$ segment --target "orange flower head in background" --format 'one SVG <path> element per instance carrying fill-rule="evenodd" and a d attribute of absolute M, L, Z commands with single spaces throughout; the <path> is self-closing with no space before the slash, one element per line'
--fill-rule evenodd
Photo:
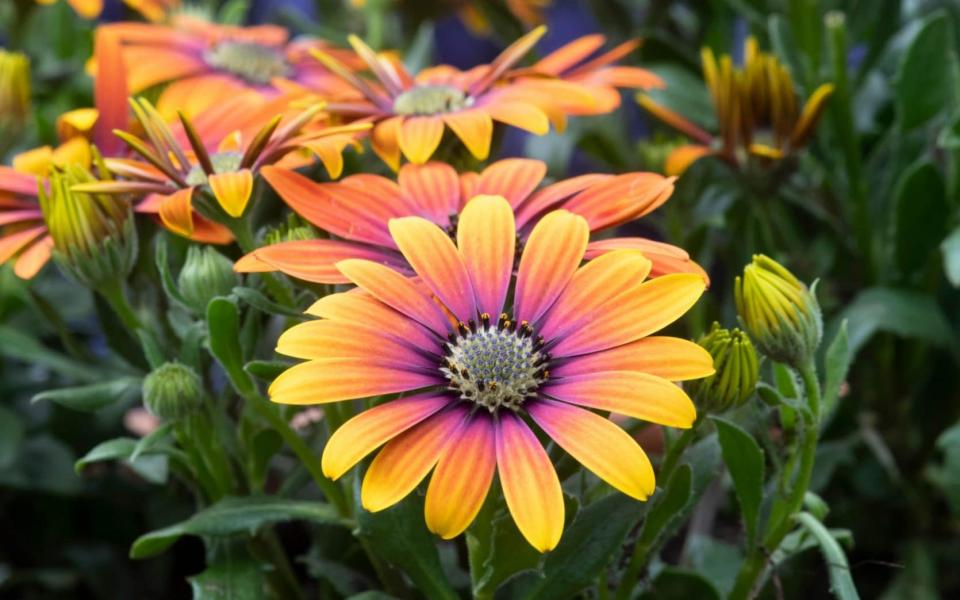
<path fill-rule="evenodd" d="M 359 76 L 328 53 L 318 51 L 313 54 L 352 88 L 350 94 L 331 97 L 327 111 L 347 118 L 368 119 L 376 123 L 370 137 L 374 151 L 395 171 L 399 168 L 402 153 L 410 162 L 421 164 L 429 160 L 439 146 L 446 128 L 451 130 L 475 158 L 483 161 L 489 156 L 494 120 L 539 135 L 548 133 L 551 119 L 559 123 L 563 118 L 562 106 L 558 99 L 537 86 L 521 81 L 506 81 L 505 75 L 536 43 L 546 30 L 539 27 L 513 43 L 491 63 L 464 71 L 445 65 L 430 67 L 412 76 L 399 62 L 378 55 L 356 36 L 350 36 L 349 41 L 357 53 L 367 64 L 375 80 Z M 557 81 L 556 86 L 589 106 L 594 101 L 588 92 L 579 86 Z"/>
<path fill-rule="evenodd" d="M 170 11 L 180 6 L 180 0 L 124 0 L 124 4 L 138 12 L 150 21 L 157 22 L 166 18 Z M 103 0 L 67 0 L 68 3 L 78 15 L 86 19 L 96 19 L 103 10 Z M 35 0 L 39 4 L 48 5 L 53 4 L 58 0 Z"/>
<path fill-rule="evenodd" d="M 309 50 L 322 48 L 350 64 L 356 63 L 352 53 L 329 48 L 323 42 L 314 40 L 290 41 L 288 31 L 283 27 L 272 25 L 241 27 L 215 24 L 185 15 L 176 15 L 169 26 L 137 23 L 119 23 L 101 26 L 119 38 L 127 71 L 127 83 L 131 96 L 154 86 L 166 84 L 156 102 L 158 111 L 168 120 L 174 120 L 178 112 L 192 117 L 244 91 L 255 91 L 266 97 L 273 97 L 282 93 L 276 86 L 281 82 L 292 82 L 311 90 L 326 92 L 343 85 L 309 55 Z"/>
<path fill-rule="evenodd" d="M 694 161 L 704 155 L 715 154 L 736 165 L 741 164 L 751 156 L 766 160 L 778 160 L 803 147 L 812 134 L 822 112 L 834 89 L 832 84 L 821 84 L 801 107 L 798 102 L 796 87 L 789 71 L 775 55 L 759 51 L 756 39 L 749 36 L 745 42 L 743 66 L 737 68 L 728 54 L 718 60 L 710 48 L 701 49 L 704 79 L 714 104 L 719 131 L 716 138 L 685 117 L 658 103 L 643 93 L 636 99 L 644 108 L 667 124 L 690 137 L 698 143 L 677 148 L 667 160 L 667 173 L 678 174 Z"/>
<path fill-rule="evenodd" d="M 693 403 L 674 381 L 701 378 L 714 372 L 709 354 L 691 341 L 651 335 L 684 314 L 698 299 L 706 286 L 700 276 L 683 272 L 645 281 L 652 265 L 639 251 L 613 251 L 581 267 L 590 234 L 585 218 L 561 209 L 540 218 L 522 247 L 517 244 L 519 230 L 511 204 L 501 196 L 475 196 L 460 213 L 455 242 L 445 230 L 421 216 L 391 219 L 388 231 L 416 277 L 409 277 L 378 262 L 360 259 L 341 260 L 335 267 L 359 289 L 322 298 L 307 311 L 319 319 L 294 326 L 279 338 L 277 352 L 307 361 L 282 372 L 269 389 L 273 402 L 310 405 L 396 394 L 402 395 L 358 414 L 334 432 L 323 451 L 322 468 L 327 477 L 338 478 L 383 445 L 365 473 L 360 502 L 370 512 L 386 509 L 408 495 L 433 470 L 426 494 L 425 517 L 430 530 L 447 539 L 461 534 L 475 518 L 497 473 L 510 513 L 527 541 L 541 553 L 556 547 L 564 527 L 564 504 L 557 472 L 534 432 L 536 427 L 605 482 L 634 498 L 644 501 L 655 489 L 655 473 L 644 451 L 625 431 L 590 409 L 616 413 L 673 427 L 690 428 L 696 416 Z"/>
<path fill-rule="evenodd" d="M 643 68 L 616 64 L 640 46 L 640 40 L 627 41 L 608 51 L 598 54 L 606 42 L 606 37 L 600 34 L 591 34 L 576 39 L 549 54 L 529 67 L 516 70 L 509 75 L 533 84 L 540 84 L 547 95 L 553 93 L 553 82 L 557 80 L 578 85 L 586 89 L 593 98 L 593 104 L 585 104 L 576 97 L 568 98 L 563 95 L 564 90 L 556 90 L 558 102 L 573 100 L 564 106 L 565 113 L 575 115 L 595 115 L 608 113 L 617 109 L 621 102 L 620 89 L 637 89 L 646 90 L 664 88 L 665 84 L 658 76 Z"/>
<path fill-rule="evenodd" d="M 405 164 L 395 180 L 371 174 L 352 175 L 337 183 L 318 183 L 287 169 L 266 167 L 262 175 L 287 204 L 305 220 L 335 236 L 329 239 L 287 241 L 259 248 L 241 259 L 234 267 L 239 271 L 280 271 L 297 278 L 320 283 L 344 283 L 348 280 L 336 267 L 336 262 L 348 258 L 361 258 L 381 262 L 411 275 L 412 271 L 388 229 L 391 219 L 409 216 L 423 217 L 456 237 L 463 208 L 476 195 L 495 195 L 505 198 L 513 210 L 520 240 L 526 240 L 541 216 L 559 207 L 583 217 L 592 231 L 603 230 L 646 215 L 664 203 L 673 192 L 673 179 L 654 173 L 641 172 L 618 175 L 588 174 L 539 187 L 547 171 L 544 162 L 530 159 L 506 159 L 493 163 L 481 172 L 459 173 L 446 163 Z M 681 248 L 637 237 L 610 239 L 592 243 L 585 249 L 588 260 L 611 250 L 627 248 L 641 251 L 652 263 L 652 275 L 680 272 L 698 273 L 706 280 L 705 272 Z"/>
<path fill-rule="evenodd" d="M 109 171 L 126 180 L 90 183 L 74 187 L 79 192 L 148 195 L 138 207 L 139 212 L 157 212 L 164 225 L 173 232 L 202 241 L 221 243 L 231 240 L 223 228 L 204 219 L 197 219 L 194 209 L 194 195 L 197 188 L 208 185 L 218 210 L 231 218 L 239 218 L 244 214 L 252 194 L 255 174 L 262 166 L 279 163 L 302 149 L 312 150 L 323 159 L 329 154 L 329 148 L 340 149 L 354 140 L 357 133 L 370 127 L 364 124 L 306 130 L 307 126 L 319 114 L 322 107 L 318 104 L 284 121 L 283 114 L 278 114 L 261 126 L 246 145 L 239 131 L 221 139 L 215 150 L 187 118 L 181 115 L 184 144 L 148 101 L 131 99 L 133 111 L 146 135 L 146 141 L 122 130 L 116 132 L 139 157 L 134 159 L 106 159 Z M 248 97 L 234 99 L 231 108 L 243 107 Z M 302 158 L 294 155 L 291 167 L 303 164 Z M 205 215 L 210 219 L 218 215 Z"/>

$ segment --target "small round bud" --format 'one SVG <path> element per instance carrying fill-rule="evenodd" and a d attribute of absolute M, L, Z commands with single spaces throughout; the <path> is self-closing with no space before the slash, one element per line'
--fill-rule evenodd
<path fill-rule="evenodd" d="M 239 276 L 234 272 L 232 262 L 210 246 L 203 247 L 191 246 L 188 250 L 186 259 L 178 277 L 178 288 L 191 309 L 200 314 L 205 314 L 208 303 L 215 297 L 228 295 L 240 282 Z"/>
<path fill-rule="evenodd" d="M 201 382 L 199 376 L 189 367 L 180 363 L 173 362 L 164 364 L 151 372 L 144 380 L 142 388 L 143 399 L 145 406 L 150 413 L 165 420 L 177 420 L 197 411 L 202 406 L 203 394 Z"/>
<path fill-rule="evenodd" d="M 709 377 L 692 381 L 687 384 L 690 393 L 700 411 L 717 414 L 743 405 L 752 394 L 757 384 L 759 372 L 759 361 L 754 347 L 747 335 L 739 329 L 725 329 L 720 327 L 719 323 L 714 323 L 709 332 L 696 341 L 700 346 L 706 349 L 713 359 L 716 372 Z"/>
<path fill-rule="evenodd" d="M 745 267 L 743 277 L 736 279 L 734 288 L 737 311 L 741 321 L 760 351 L 774 360 L 797 368 L 811 360 L 820 343 L 822 336 L 822 316 L 814 294 L 790 272 L 777 262 L 763 255 L 755 255 L 751 263 Z"/>

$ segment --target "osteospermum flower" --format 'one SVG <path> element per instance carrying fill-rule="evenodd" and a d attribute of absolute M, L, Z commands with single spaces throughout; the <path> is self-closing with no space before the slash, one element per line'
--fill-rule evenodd
<path fill-rule="evenodd" d="M 564 525 L 563 497 L 555 469 L 534 432 L 532 424 L 608 484 L 641 501 L 654 492 L 656 478 L 646 454 L 624 430 L 589 409 L 612 412 L 673 427 L 690 428 L 696 408 L 675 381 L 708 376 L 713 370 L 709 354 L 691 342 L 670 337 L 647 337 L 685 313 L 705 290 L 701 276 L 677 273 L 644 282 L 652 264 L 637 251 L 618 251 L 581 266 L 590 231 L 585 218 L 560 209 L 540 219 L 521 249 L 516 243 L 518 230 L 510 204 L 500 196 L 478 196 L 463 208 L 454 244 L 446 231 L 420 216 L 392 219 L 389 232 L 417 276 L 411 279 L 380 263 L 358 259 L 340 261 L 336 267 L 360 290 L 323 297 L 307 311 L 322 319 L 294 326 L 279 338 L 277 352 L 307 360 L 281 374 L 270 387 L 271 399 L 282 404 L 318 404 L 399 393 L 403 395 L 361 413 L 336 430 L 323 450 L 322 469 L 329 477 L 338 478 L 383 444 L 364 476 L 360 498 L 367 511 L 383 510 L 404 498 L 433 470 L 426 494 L 425 516 L 428 528 L 445 538 L 455 537 L 469 525 L 481 507 L 496 471 L 509 509 L 523 536 L 540 552 L 557 545 Z M 513 285 L 515 255 L 519 255 L 519 268 Z"/>
<path fill-rule="evenodd" d="M 476 195 L 497 195 L 506 198 L 515 212 L 520 239 L 525 241 L 542 214 L 560 207 L 584 217 L 592 231 L 602 230 L 645 215 L 663 204 L 673 191 L 673 179 L 654 173 L 630 173 L 621 175 L 591 174 L 565 180 L 537 189 L 547 171 L 544 162 L 528 159 L 508 159 L 495 162 L 480 173 L 468 172 L 459 175 L 446 163 L 433 162 L 423 165 L 406 164 L 400 169 L 397 181 L 370 174 L 353 175 L 336 183 L 318 184 L 295 172 L 278 168 L 264 168 L 263 177 L 293 209 L 312 224 L 332 234 L 336 239 L 289 241 L 257 249 L 239 261 L 235 268 L 240 271 L 280 271 L 304 280 L 326 283 L 344 283 L 346 279 L 335 267 L 336 262 L 345 258 L 362 258 L 379 261 L 409 272 L 409 267 L 389 231 L 390 219 L 406 216 L 421 216 L 456 236 L 462 208 Z M 587 249 L 588 258 L 622 247 L 643 251 L 653 264 L 654 276 L 677 271 L 706 275 L 683 249 L 635 236 L 591 243 Z"/>
<path fill-rule="evenodd" d="M 530 83 L 544 86 L 544 93 L 552 93 L 553 82 L 558 80 L 579 85 L 588 91 L 593 101 L 585 104 L 578 97 L 567 98 L 561 92 L 556 100 L 564 104 L 564 112 L 575 115 L 592 115 L 609 113 L 619 107 L 621 100 L 619 89 L 638 89 L 645 90 L 663 88 L 665 84 L 658 76 L 643 68 L 616 64 L 640 46 L 639 40 L 627 41 L 608 51 L 598 54 L 606 42 L 606 37 L 597 33 L 578 38 L 552 52 L 528 68 L 515 70 L 511 75 Z"/>
<path fill-rule="evenodd" d="M 293 82 L 316 91 L 330 91 L 330 86 L 339 86 L 338 80 L 308 55 L 310 49 L 323 48 L 352 64 L 352 56 L 315 40 L 290 42 L 287 29 L 272 25 L 241 27 L 219 25 L 183 15 L 173 17 L 170 26 L 133 23 L 121 23 L 104 26 L 121 38 L 130 94 L 137 94 L 158 84 L 167 84 L 157 99 L 157 107 L 161 114 L 171 120 L 179 111 L 191 117 L 244 91 L 254 91 L 266 97 L 274 97 L 281 93 L 275 84 L 282 81 Z"/>
<path fill-rule="evenodd" d="M 184 236 L 197 238 L 197 223 L 206 229 L 201 241 L 222 242 L 230 240 L 223 228 L 202 220 L 194 212 L 194 193 L 198 187 L 208 185 L 218 206 L 229 218 L 240 218 L 246 209 L 252 194 L 255 173 L 263 166 L 277 163 L 292 153 L 304 149 L 312 151 L 333 171 L 341 168 L 339 152 L 355 138 L 355 133 L 367 129 L 370 125 L 360 124 L 303 131 L 321 109 L 320 105 L 309 108 L 283 123 L 279 114 L 260 128 L 248 143 L 244 144 L 241 135 L 229 135 L 222 139 L 213 153 L 189 119 L 181 115 L 182 132 L 189 145 L 185 148 L 150 103 L 141 99 L 130 102 L 135 114 L 146 135 L 147 141 L 122 131 L 116 132 L 140 158 L 106 160 L 109 170 L 127 180 L 94 183 L 77 186 L 75 191 L 122 194 L 133 193 L 150 195 L 137 209 L 142 212 L 157 212 L 167 229 Z"/>
<path fill-rule="evenodd" d="M 325 52 L 314 51 L 314 55 L 353 88 L 350 94 L 332 97 L 327 110 L 345 117 L 370 119 L 376 124 L 370 137 L 374 151 L 395 171 L 400 165 L 401 153 L 412 163 L 425 163 L 439 146 L 446 128 L 450 129 L 476 159 L 484 160 L 489 156 L 494 120 L 539 135 L 549 131 L 549 117 L 563 115 L 558 100 L 545 94 L 541 88 L 519 81 L 506 83 L 504 76 L 534 45 L 546 31 L 542 26 L 514 42 L 490 64 L 463 71 L 447 65 L 431 67 L 411 76 L 401 64 L 378 55 L 356 36 L 347 38 L 358 54 L 367 64 L 376 81 L 361 77 Z M 592 99 L 582 88 L 557 80 L 557 91 L 590 103 Z"/>
<path fill-rule="evenodd" d="M 773 54 L 760 52 L 755 38 L 747 37 L 744 48 L 744 61 L 742 67 L 736 67 L 728 54 L 718 60 L 710 48 L 701 49 L 704 78 L 714 104 L 719 130 L 718 136 L 714 136 L 683 116 L 642 94 L 636 98 L 644 108 L 667 124 L 688 136 L 698 143 L 679 147 L 667 159 L 667 173 L 678 174 L 698 158 L 710 154 L 719 156 L 736 166 L 752 156 L 767 160 L 779 160 L 804 145 L 812 134 L 820 115 L 833 92 L 833 84 L 823 84 L 812 93 L 801 108 L 798 103 L 796 89 L 789 71 Z"/>

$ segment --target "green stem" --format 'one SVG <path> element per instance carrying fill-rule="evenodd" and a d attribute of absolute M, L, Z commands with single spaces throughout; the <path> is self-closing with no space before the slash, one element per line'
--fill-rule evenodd
<path fill-rule="evenodd" d="M 765 535 L 762 543 L 751 548 L 738 574 L 729 597 L 732 600 L 744 600 L 754 597 L 767 565 L 766 557 L 776 551 L 793 526 L 793 517 L 802 507 L 804 498 L 809 488 L 814 466 L 820 425 L 821 392 L 815 367 L 811 359 L 798 369 L 804 386 L 809 411 L 804 414 L 804 424 L 798 471 L 792 486 L 783 486 L 788 490 L 785 495 L 776 499 L 772 507 Z M 789 479 L 792 475 L 792 470 L 785 470 L 782 475 Z"/>
<path fill-rule="evenodd" d="M 648 533 L 644 522 L 644 527 L 641 531 L 634 548 L 633 554 L 621 580 L 615 598 L 619 600 L 625 600 L 629 599 L 639 579 L 641 572 L 646 565 L 653 550 L 659 532 Z M 689 429 L 685 430 L 677 440 L 670 446 L 661 465 L 658 479 L 665 484 L 669 480 L 677 466 L 682 455 L 696 437 L 702 418 L 698 418 Z"/>
<path fill-rule="evenodd" d="M 248 254 L 258 248 L 249 222 L 247 218 L 225 220 L 223 224 L 231 231 L 237 244 L 244 253 Z M 288 307 L 296 308 L 296 303 L 290 291 L 276 276 L 268 272 L 258 273 L 271 295 L 277 302 Z"/>
<path fill-rule="evenodd" d="M 273 405 L 256 391 L 249 391 L 244 394 L 244 398 L 257 412 L 263 416 L 280 435 L 309 472 L 323 493 L 334 506 L 341 516 L 350 516 L 351 512 L 340 488 L 336 483 L 325 476 L 320 467 L 320 462 L 306 443 L 290 426 L 288 422 L 278 413 Z"/>
<path fill-rule="evenodd" d="M 266 528 L 253 542 L 265 558 L 274 566 L 271 579 L 278 597 L 302 600 L 306 597 L 291 566 L 288 558 L 274 530 L 270 528 Z"/>
<path fill-rule="evenodd" d="M 117 315 L 127 330 L 136 338 L 135 332 L 144 327 L 131 304 L 130 304 L 123 287 L 123 282 L 118 279 L 101 286 L 98 290 L 99 292 Z"/>

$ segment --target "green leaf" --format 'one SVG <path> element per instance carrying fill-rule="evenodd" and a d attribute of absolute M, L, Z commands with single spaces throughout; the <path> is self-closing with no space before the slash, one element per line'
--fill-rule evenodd
<path fill-rule="evenodd" d="M 944 495 L 951 510 L 955 516 L 960 516 L 960 421 L 943 432 L 937 439 L 936 445 L 943 455 L 942 463 L 929 465 L 925 475 Z"/>
<path fill-rule="evenodd" d="M 641 541 L 652 544 L 661 533 L 686 507 L 692 495 L 692 468 L 686 464 L 681 464 L 672 474 L 663 491 L 659 496 L 654 498 L 654 506 L 649 510 L 644 522 L 641 534 Z"/>
<path fill-rule="evenodd" d="M 145 329 L 139 329 L 136 333 L 148 363 L 151 369 L 155 369 L 161 366 L 167 361 L 153 333 Z"/>
<path fill-rule="evenodd" d="M 13 462 L 5 468 L 0 468 L 0 487 L 4 487 L 58 494 L 73 494 L 79 492 L 81 482 L 72 468 L 75 458 L 71 449 L 61 441 L 45 434 L 27 438 L 21 445 Z"/>
<path fill-rule="evenodd" d="M 732 422 L 718 417 L 711 417 L 716 426 L 723 457 L 730 473 L 741 510 L 749 541 L 755 540 L 760 505 L 763 497 L 764 467 L 764 455 L 756 441 L 751 435 Z"/>
<path fill-rule="evenodd" d="M 825 356 L 825 380 L 823 400 L 823 410 L 828 419 L 832 415 L 837 405 L 841 387 L 845 379 L 853 357 L 850 347 L 847 332 L 847 322 L 843 320 L 839 329 L 827 349 Z"/>
<path fill-rule="evenodd" d="M 269 314 L 278 315 L 300 320 L 305 320 L 310 318 L 302 312 L 286 307 L 274 302 L 269 299 L 262 293 L 254 288 L 237 286 L 233 288 L 232 293 L 240 299 L 262 312 Z"/>
<path fill-rule="evenodd" d="M 594 582 L 598 574 L 610 561 L 612 556 L 620 550 L 627 535 L 636 526 L 645 510 L 646 505 L 617 491 L 581 509 L 571 525 L 565 530 L 558 546 L 545 557 L 541 576 L 529 575 L 530 583 L 522 597 L 528 600 L 540 599 L 549 600 L 571 597 Z"/>
<path fill-rule="evenodd" d="M 0 404 L 0 469 L 10 466 L 16 458 L 25 432 L 25 426 L 19 415 L 15 412 Z"/>
<path fill-rule="evenodd" d="M 705 577 L 697 571 L 669 566 L 661 570 L 650 585 L 650 589 L 639 596 L 640 600 L 654 600 L 687 598 L 701 600 L 721 600 L 720 591 Z"/>
<path fill-rule="evenodd" d="M 160 447 L 154 444 L 149 447 L 138 450 L 139 440 L 124 437 L 105 441 L 97 445 L 75 463 L 74 468 L 77 473 L 81 472 L 91 463 L 115 460 L 122 461 L 129 466 L 143 478 L 151 483 L 160 484 L 167 482 L 168 472 L 168 455 L 170 448 L 166 447 Z"/>
<path fill-rule="evenodd" d="M 244 370 L 251 375 L 256 378 L 267 382 L 271 382 L 284 371 L 290 368 L 292 364 L 285 361 L 273 361 L 256 360 L 248 362 L 244 367 Z"/>
<path fill-rule="evenodd" d="M 226 561 L 210 566 L 198 575 L 188 578 L 191 588 L 193 600 L 262 600 L 268 598 L 264 574 L 261 565 L 256 561 L 251 559 Z"/>
<path fill-rule="evenodd" d="M 947 107 L 951 98 L 953 74 L 951 67 L 951 56 L 955 56 L 950 20 L 947 14 L 941 11 L 927 19 L 904 54 L 894 81 L 897 108 L 901 126 L 908 129 L 921 125 Z"/>
<path fill-rule="evenodd" d="M 358 508 L 357 521 L 359 526 L 356 534 L 368 542 L 376 553 L 405 572 L 420 592 L 429 598 L 456 600 L 458 596 L 443 571 L 434 538 L 426 528 L 423 518 L 423 500 L 418 494 L 412 494 L 392 508 L 374 513 Z"/>
<path fill-rule="evenodd" d="M 896 184 L 894 196 L 895 221 L 894 226 L 894 254 L 899 271 L 905 278 L 916 279 L 947 234 L 947 225 L 950 209 L 947 199 L 945 184 L 938 168 L 931 161 L 922 161 L 904 171 Z"/>
<path fill-rule="evenodd" d="M 92 382 L 102 379 L 104 373 L 96 368 L 71 359 L 57 352 L 45 347 L 36 339 L 23 333 L 12 327 L 5 325 L 0 325 L 0 355 L 36 366 L 42 366 L 74 380 L 85 382 Z"/>
<path fill-rule="evenodd" d="M 82 386 L 65 388 L 42 392 L 32 397 L 31 402 L 51 401 L 62 406 L 75 410 L 87 412 L 93 412 L 121 401 L 131 399 L 135 393 L 139 393 L 142 379 L 134 377 L 123 377 L 112 381 Z"/>
<path fill-rule="evenodd" d="M 831 590 L 836 597 L 841 600 L 858 600 L 859 596 L 851 576 L 849 565 L 845 553 L 838 543 L 822 523 L 811 514 L 806 512 L 801 512 L 794 517 L 802 527 L 814 536 L 818 543 L 827 565 L 831 583 Z"/>
<path fill-rule="evenodd" d="M 248 496 L 244 497 L 228 497 L 197 513 L 185 521 L 141 536 L 134 543 L 130 552 L 131 558 L 139 559 L 155 555 L 163 551 L 184 535 L 220 537 L 243 533 L 251 534 L 264 525 L 285 521 L 300 520 L 331 524 L 342 523 L 336 512 L 330 505 L 318 502 L 293 500 L 267 496 Z"/>
<path fill-rule="evenodd" d="M 738 544 L 728 542 L 706 535 L 693 533 L 686 544 L 684 554 L 687 558 L 691 567 L 708 579 L 718 588 L 724 597 L 728 594 L 734 585 L 735 579 L 743 560 L 743 556 Z"/>
<path fill-rule="evenodd" d="M 950 347 L 955 345 L 951 327 L 943 312 L 932 296 L 916 291 L 879 287 L 863 290 L 837 319 L 838 323 L 847 321 L 849 350 L 852 358 L 877 331 L 893 333 L 902 337 L 913 338 L 942 347 Z"/>
<path fill-rule="evenodd" d="M 948 280 L 955 288 L 960 287 L 960 227 L 957 227 L 944 239 L 940 246 L 941 251 L 943 255 L 944 269 Z"/>
<path fill-rule="evenodd" d="M 239 312 L 234 302 L 226 297 L 217 297 L 210 301 L 207 308 L 207 319 L 209 331 L 209 343 L 211 352 L 225 370 L 237 391 L 242 394 L 255 390 L 254 385 L 250 377 L 244 369 L 244 362 L 239 341 Z"/>
<path fill-rule="evenodd" d="M 168 258 L 168 247 L 165 235 L 162 234 L 157 236 L 155 252 L 155 261 L 160 277 L 162 286 L 167 296 L 186 308 L 190 306 L 180 292 L 170 270 Z"/>

